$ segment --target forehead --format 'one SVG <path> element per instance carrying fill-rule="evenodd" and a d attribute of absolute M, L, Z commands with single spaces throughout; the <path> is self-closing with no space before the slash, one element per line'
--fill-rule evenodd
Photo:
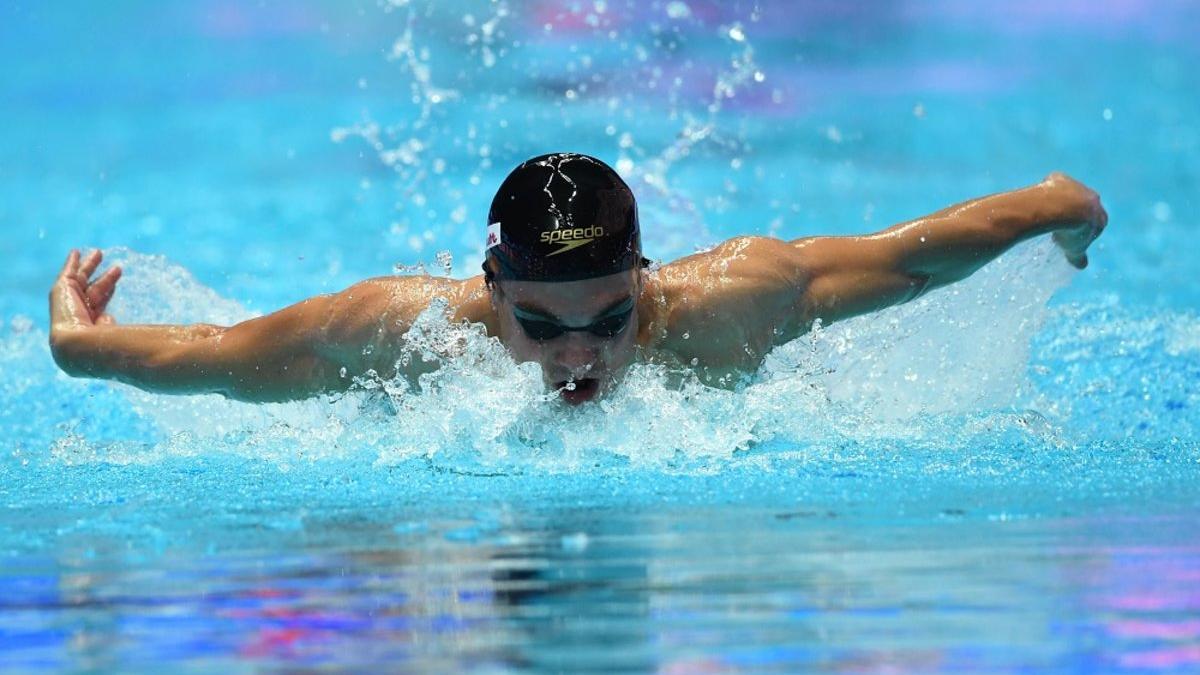
<path fill-rule="evenodd" d="M 499 282 L 502 292 L 514 303 L 526 308 L 542 310 L 561 317 L 568 317 L 574 315 L 590 316 L 628 297 L 637 291 L 636 270 L 630 270 L 611 275 L 578 281 L 562 282 L 541 282 L 504 280 Z"/>

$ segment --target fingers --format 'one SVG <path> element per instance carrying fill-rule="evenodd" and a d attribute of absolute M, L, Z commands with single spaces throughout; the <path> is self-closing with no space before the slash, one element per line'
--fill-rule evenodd
<path fill-rule="evenodd" d="M 121 267 L 112 267 L 86 289 L 87 302 L 92 313 L 97 315 L 102 314 L 108 302 L 114 294 L 116 284 L 122 273 Z"/>
<path fill-rule="evenodd" d="M 114 325 L 117 323 L 115 319 L 112 315 L 106 313 L 98 317 L 95 324 L 102 325 Z"/>
<path fill-rule="evenodd" d="M 77 270 L 79 262 L 79 252 L 75 249 L 71 249 L 68 255 L 63 268 L 60 273 L 60 276 L 74 276 Z"/>
<path fill-rule="evenodd" d="M 78 273 L 84 281 L 90 278 L 99 265 L 102 259 L 102 254 L 100 250 L 96 249 L 85 258 L 79 268 Z"/>
<path fill-rule="evenodd" d="M 1066 231 L 1061 230 L 1052 234 L 1052 239 L 1062 251 L 1068 263 L 1077 269 L 1081 270 L 1087 267 L 1088 263 L 1086 251 L 1087 243 L 1090 243 L 1090 239 L 1081 241 L 1078 237 L 1074 237 Z"/>

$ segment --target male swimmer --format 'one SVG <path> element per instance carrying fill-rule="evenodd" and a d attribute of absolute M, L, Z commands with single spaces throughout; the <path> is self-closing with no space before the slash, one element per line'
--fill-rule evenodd
<path fill-rule="evenodd" d="M 50 347 L 57 364 L 72 376 L 115 379 L 152 392 L 215 393 L 243 401 L 281 401 L 343 390 L 371 369 L 380 376 L 416 378 L 424 364 L 421 359 L 402 359 L 406 331 L 435 298 L 445 299 L 451 320 L 477 323 L 502 342 L 517 361 L 539 363 L 546 384 L 571 405 L 593 400 L 619 384 L 623 371 L 635 360 L 678 364 L 712 386 L 730 386 L 757 369 L 768 351 L 803 334 L 819 319 L 825 324 L 912 300 L 934 289 L 961 280 L 1020 241 L 1049 233 L 1074 267 L 1086 267 L 1088 246 L 1103 231 L 1108 218 L 1095 191 L 1058 172 L 1033 186 L 977 199 L 866 236 L 808 237 L 790 241 L 754 236 L 739 237 L 651 271 L 642 255 L 636 201 L 628 186 L 608 165 L 584 154 L 562 153 L 530 158 L 508 176 L 493 199 L 487 223 L 484 274 L 463 280 L 422 276 L 380 276 L 236 325 L 119 325 L 105 310 L 122 271 L 116 266 L 92 281 L 102 254 L 71 252 L 50 293 Z"/>

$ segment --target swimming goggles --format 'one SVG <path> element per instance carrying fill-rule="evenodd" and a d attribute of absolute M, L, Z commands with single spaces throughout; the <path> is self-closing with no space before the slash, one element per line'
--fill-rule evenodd
<path fill-rule="evenodd" d="M 546 341 L 555 339 L 568 332 L 587 332 L 598 337 L 611 338 L 621 333 L 629 322 L 634 306 L 634 298 L 630 297 L 588 325 L 577 327 L 566 326 L 545 316 L 528 312 L 517 307 L 513 307 L 514 316 L 528 337 L 538 341 Z"/>

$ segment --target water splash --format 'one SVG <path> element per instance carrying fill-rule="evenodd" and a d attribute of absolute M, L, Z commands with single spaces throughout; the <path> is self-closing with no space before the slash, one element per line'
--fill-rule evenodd
<path fill-rule="evenodd" d="M 359 138 L 396 177 L 396 232 L 408 232 L 419 222 L 437 238 L 462 237 L 468 214 L 481 211 L 490 192 L 479 186 L 494 185 L 519 161 L 551 151 L 578 151 L 610 159 L 638 194 L 643 221 L 657 224 L 644 235 L 647 247 L 666 257 L 675 257 L 713 239 L 701 214 L 701 199 L 670 183 L 668 173 L 680 162 L 704 148 L 731 157 L 730 165 L 740 169 L 748 148 L 726 108 L 741 95 L 762 86 L 766 76 L 755 60 L 753 13 L 748 26 L 736 21 L 710 25 L 675 6 L 668 23 L 619 21 L 602 3 L 552 3 L 539 10 L 548 21 L 513 21 L 506 2 L 470 2 L 456 6 L 415 0 L 382 5 L 386 16 L 399 18 L 398 34 L 387 57 L 398 64 L 397 81 L 410 91 L 412 105 L 403 117 L 385 123 L 366 113 L 361 121 L 332 130 L 335 143 Z M 543 107 L 522 112 L 523 120 L 509 119 L 510 101 L 529 93 L 493 85 L 504 81 L 523 81 L 549 96 Z M 689 40 L 718 41 L 727 48 L 696 63 L 679 61 L 679 52 Z M 646 125 L 646 105 L 666 98 L 669 111 L 664 124 Z M 556 30 L 587 34 L 596 41 L 573 41 L 559 49 L 548 49 Z M 535 139 L 515 140 L 513 126 L 540 130 Z M 448 55 L 462 52 L 463 44 L 478 61 L 468 63 Z M 409 237 L 410 252 L 419 255 L 427 240 Z M 593 55 L 591 45 L 619 44 L 616 53 L 600 49 Z M 428 34 L 417 27 L 434 23 L 447 29 Z M 722 195 L 705 194 L 703 207 L 724 199 Z M 451 175 L 466 175 L 466 184 L 449 182 Z M 691 95 L 696 86 L 707 88 L 707 95 Z M 476 269 L 479 261 L 467 259 L 465 269 Z M 631 4 L 621 15 L 642 12 Z M 440 63 L 432 63 L 431 53 L 443 54 Z M 529 34 L 536 23 L 546 34 Z M 727 193 L 736 193 L 736 186 L 727 180 Z"/>
<path fill-rule="evenodd" d="M 109 408 L 138 419 L 130 428 L 153 428 L 152 440 L 72 429 L 51 437 L 50 454 L 62 463 L 144 463 L 216 453 L 270 461 L 284 467 L 358 457 L 386 467 L 419 459 L 462 470 L 569 473 L 624 467 L 704 475 L 761 453 L 821 454 L 851 444 L 885 444 L 898 441 L 917 447 L 953 447 L 976 443 L 980 438 L 1011 434 L 1061 446 L 1071 410 L 1057 405 L 1058 396 L 1036 387 L 1029 368 L 1030 342 L 1052 314 L 1048 298 L 1072 275 L 1050 241 L 1022 246 L 967 281 L 899 308 L 821 328 L 772 352 L 757 379 L 736 392 L 705 387 L 687 373 L 637 364 L 613 395 L 593 405 L 570 409 L 544 389 L 537 364 L 516 364 L 498 340 L 485 336 L 481 327 L 450 323 L 444 304 L 436 303 L 420 315 L 407 335 L 401 359 L 420 360 L 430 367 L 415 383 L 364 376 L 348 394 L 290 403 L 251 405 L 211 396 L 174 397 L 151 394 L 121 385 L 56 378 L 50 386 L 57 401 L 83 390 L 103 391 Z M 129 272 L 113 310 L 119 321 L 171 320 L 175 310 L 193 321 L 228 323 L 251 313 L 196 282 L 185 270 L 158 257 L 112 250 Z M 18 320 L 2 343 L 5 362 L 40 359 L 45 370 L 44 334 Z M 1172 333 L 1145 348 L 1194 357 Z M 17 396 L 42 374 L 9 379 L 6 396 Z M 1093 340 L 1109 339 L 1103 324 L 1087 326 Z M 1196 324 L 1177 318 L 1184 336 Z"/>

